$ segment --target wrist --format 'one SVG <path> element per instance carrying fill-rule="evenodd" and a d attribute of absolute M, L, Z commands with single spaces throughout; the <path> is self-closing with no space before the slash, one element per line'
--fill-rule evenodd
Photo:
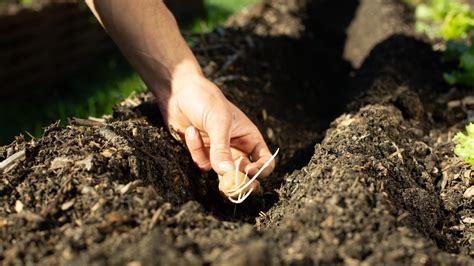
<path fill-rule="evenodd" d="M 180 63 L 175 67 L 171 73 L 170 88 L 171 92 L 178 92 L 183 89 L 187 87 L 191 84 L 195 84 L 205 78 L 200 67 L 198 63 L 193 60 L 185 61 Z"/>
<path fill-rule="evenodd" d="M 152 72 L 147 76 L 151 78 L 150 82 L 146 82 L 148 87 L 159 100 L 166 100 L 174 94 L 176 94 L 184 88 L 188 86 L 194 82 L 203 78 L 203 74 L 198 64 L 191 61 L 184 61 L 171 68 L 169 68 L 161 73 Z"/>

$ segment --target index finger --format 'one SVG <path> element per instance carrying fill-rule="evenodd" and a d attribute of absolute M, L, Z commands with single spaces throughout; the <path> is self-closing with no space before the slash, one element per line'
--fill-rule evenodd
<path fill-rule="evenodd" d="M 262 138 L 262 141 L 257 144 L 251 154 L 252 159 L 254 161 L 246 166 L 246 169 L 252 177 L 258 173 L 260 177 L 268 177 L 275 168 L 276 163 L 275 158 L 278 153 L 279 149 L 272 155 Z"/>

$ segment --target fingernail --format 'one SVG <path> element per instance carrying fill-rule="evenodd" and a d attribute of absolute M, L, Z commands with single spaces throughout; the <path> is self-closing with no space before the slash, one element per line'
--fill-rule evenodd
<path fill-rule="evenodd" d="M 234 170 L 234 166 L 231 162 L 225 161 L 224 162 L 220 162 L 218 165 L 218 166 L 220 170 L 220 171 L 225 172 L 229 172 L 233 170 Z"/>
<path fill-rule="evenodd" d="M 194 139 L 196 135 L 196 129 L 192 126 L 191 126 L 187 128 L 186 131 L 186 135 L 187 135 L 189 140 L 194 140 Z"/>

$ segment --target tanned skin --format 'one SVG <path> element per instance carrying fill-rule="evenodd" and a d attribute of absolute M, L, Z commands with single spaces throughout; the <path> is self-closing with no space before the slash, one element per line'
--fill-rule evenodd
<path fill-rule="evenodd" d="M 194 55 L 182 37 L 175 19 L 162 0 L 141 0 L 137 1 L 123 0 L 86 0 L 87 4 L 100 22 L 144 81 L 156 98 L 165 122 L 184 137 L 187 146 L 195 163 L 203 171 L 208 171 L 212 168 L 220 175 L 235 169 L 234 162 L 241 154 L 244 158 L 241 164 L 240 171 L 249 170 L 249 174 L 253 175 L 272 156 L 261 134 L 257 128 L 243 112 L 228 100 L 217 86 L 205 77 Z M 261 176 L 268 176 L 273 170 L 275 165 L 273 161 Z"/>

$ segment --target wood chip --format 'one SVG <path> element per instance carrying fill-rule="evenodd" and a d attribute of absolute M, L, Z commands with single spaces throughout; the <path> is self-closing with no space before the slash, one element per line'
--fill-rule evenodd
<path fill-rule="evenodd" d="M 461 101 L 459 100 L 454 100 L 447 102 L 447 108 L 449 109 L 460 108 L 461 106 Z"/>
<path fill-rule="evenodd" d="M 154 228 L 161 217 L 163 212 L 163 209 L 159 208 L 161 209 L 156 210 L 153 215 L 149 225 L 148 228 L 150 230 L 152 230 Z"/>
<path fill-rule="evenodd" d="M 105 149 L 105 150 L 101 152 L 101 155 L 107 158 L 109 158 L 113 156 L 113 154 L 117 151 L 114 149 Z"/>
<path fill-rule="evenodd" d="M 76 161 L 75 165 L 80 166 L 82 166 L 86 171 L 90 171 L 91 170 L 93 165 L 92 161 L 93 157 L 94 156 L 90 155 L 85 158 L 85 159 L 78 161 Z"/>
<path fill-rule="evenodd" d="M 472 217 L 467 217 L 462 219 L 463 223 L 468 224 L 474 224 L 474 218 Z"/>
<path fill-rule="evenodd" d="M 22 160 L 26 157 L 26 153 L 25 150 L 20 150 L 22 151 L 17 152 L 6 159 L 4 161 L 0 162 L 0 171 L 2 171 L 11 165 L 18 161 Z"/>
<path fill-rule="evenodd" d="M 469 187 L 464 193 L 463 196 L 465 198 L 470 198 L 474 196 L 474 186 Z"/>
<path fill-rule="evenodd" d="M 128 192 L 131 186 L 131 182 L 126 185 L 121 187 L 120 186 L 119 193 L 123 195 L 124 194 Z"/>
<path fill-rule="evenodd" d="M 149 225 L 148 224 L 148 229 L 151 230 L 155 227 L 158 222 L 164 219 L 164 213 L 172 207 L 170 203 L 165 203 L 159 208 L 155 211 L 153 215 Z"/>
<path fill-rule="evenodd" d="M 262 117 L 265 122 L 268 118 L 268 115 L 266 109 L 262 109 Z"/>
<path fill-rule="evenodd" d="M 74 205 L 75 201 L 75 199 L 71 199 L 73 200 L 70 200 L 66 202 L 61 205 L 61 210 L 65 211 L 69 209 Z"/>
<path fill-rule="evenodd" d="M 142 181 L 140 180 L 137 180 L 130 182 L 126 185 L 122 187 L 119 189 L 119 193 L 122 195 L 134 189 L 138 186 L 142 184 Z"/>
<path fill-rule="evenodd" d="M 92 206 L 91 211 L 92 212 L 94 212 L 101 208 L 107 201 L 108 200 L 101 198 L 103 199 L 100 199 L 97 203 Z"/>
<path fill-rule="evenodd" d="M 441 190 L 444 190 L 446 186 L 448 183 L 448 175 L 444 170 L 441 180 Z"/>
<path fill-rule="evenodd" d="M 73 118 L 69 120 L 69 124 L 79 126 L 92 127 L 97 126 L 101 126 L 105 124 L 105 119 L 104 121 L 96 119 L 90 119 L 92 118 L 87 119 L 77 118 Z"/>
<path fill-rule="evenodd" d="M 73 160 L 66 157 L 57 157 L 51 161 L 50 170 L 55 170 L 64 168 L 72 166 Z"/>
<path fill-rule="evenodd" d="M 89 115 L 88 119 L 95 122 L 99 123 L 104 124 L 106 123 L 106 119 L 102 118 L 98 118 L 90 116 Z"/>
<path fill-rule="evenodd" d="M 3 173 L 7 173 L 9 172 L 18 166 L 18 164 L 20 163 L 16 162 L 12 164 L 3 170 Z"/>
<path fill-rule="evenodd" d="M 128 217 L 119 213 L 115 212 L 110 212 L 112 213 L 108 213 L 105 218 L 108 223 L 122 223 L 128 220 Z"/>
<path fill-rule="evenodd" d="M 462 178 L 462 179 L 465 185 L 468 186 L 472 184 L 474 184 L 474 179 L 472 174 L 473 174 L 471 170 L 469 169 L 468 169 L 463 173 Z"/>

